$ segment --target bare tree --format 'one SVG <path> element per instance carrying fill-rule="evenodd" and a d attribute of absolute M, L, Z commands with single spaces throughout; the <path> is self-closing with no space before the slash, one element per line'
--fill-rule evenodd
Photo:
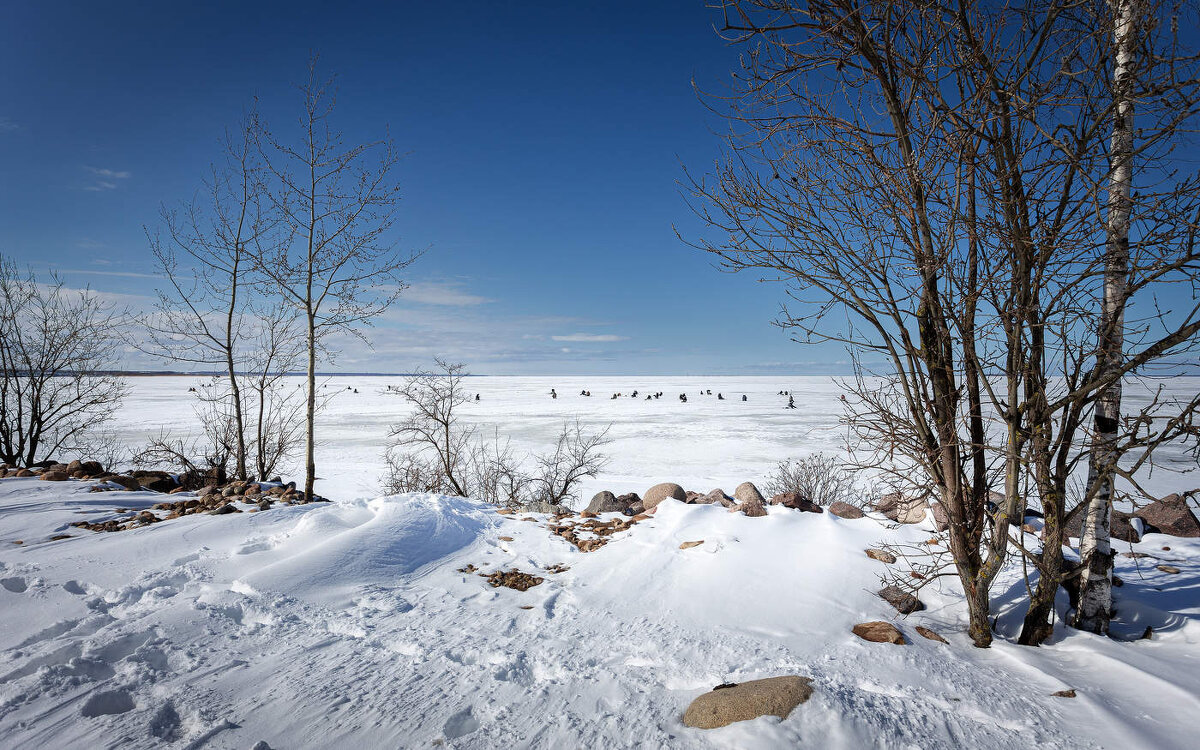
<path fill-rule="evenodd" d="M 363 338 L 360 330 L 396 300 L 405 285 L 398 275 L 412 263 L 416 255 L 399 252 L 389 238 L 400 194 L 391 172 L 400 157 L 389 139 L 346 147 L 343 135 L 330 124 L 336 100 L 332 81 L 319 79 L 316 56 L 310 60 L 308 78 L 300 88 L 304 100 L 297 139 L 278 136 L 260 123 L 257 130 L 259 148 L 274 182 L 270 194 L 290 239 L 280 250 L 268 248 L 256 251 L 256 266 L 301 314 L 307 348 L 307 403 L 306 410 L 305 497 L 312 497 L 316 475 L 315 454 L 316 371 L 319 359 L 330 357 L 328 334 L 341 331 Z"/>
<path fill-rule="evenodd" d="M 116 412 L 127 389 L 123 379 L 109 371 L 116 366 L 122 317 L 96 295 L 86 289 L 78 292 L 66 289 L 59 278 L 52 276 L 48 284 L 40 284 L 31 271 L 23 275 L 12 261 L 0 255 L 0 459 L 10 464 L 32 465 L 42 457 L 62 451 L 76 451 L 87 445 L 87 439 Z"/>
<path fill-rule="evenodd" d="M 253 139 L 252 117 L 233 134 L 225 134 L 223 165 L 214 165 L 204 183 L 203 197 L 188 203 L 182 211 L 161 210 L 167 236 L 147 232 L 159 268 L 169 285 L 158 291 L 157 312 L 148 319 L 148 343 L 138 345 L 142 350 L 177 362 L 218 366 L 225 372 L 231 409 L 231 437 L 235 440 L 234 467 L 237 477 L 244 480 L 248 476 L 246 416 L 238 369 L 249 334 L 247 316 L 253 283 L 251 246 L 267 241 L 272 225 L 263 190 L 261 167 Z"/>
<path fill-rule="evenodd" d="M 1030 499 L 1047 510 L 1044 551 L 1020 550 L 1042 573 L 1026 624 L 1034 643 L 1046 632 L 1037 628 L 1068 570 L 1060 549 L 1070 479 L 1096 398 L 1117 380 L 1196 346 L 1197 309 L 1150 312 L 1137 345 L 1114 367 L 1102 371 L 1089 365 L 1100 320 L 1104 227 L 1095 220 L 1107 170 L 1104 89 L 1095 72 L 1105 70 L 1106 48 L 1096 43 L 1096 29 L 1107 25 L 1090 4 L 1047 0 L 1013 8 L 970 2 L 912 4 L 747 0 L 722 4 L 729 39 L 747 48 L 730 97 L 713 100 L 730 106 L 729 155 L 710 180 L 692 182 L 701 215 L 725 235 L 720 243 L 700 243 L 733 270 L 754 270 L 787 282 L 793 301 L 780 322 L 801 340 L 839 341 L 850 348 L 859 369 L 848 414 L 851 430 L 883 459 L 934 486 L 948 514 L 951 557 L 967 598 L 971 637 L 979 647 L 990 644 L 989 589 Z M 1155 290 L 1196 277 L 1194 191 L 1191 178 L 1170 178 L 1148 201 L 1139 255 L 1125 294 L 1153 301 Z M 1162 147 L 1196 109 L 1185 82 L 1162 79 L 1145 89 L 1177 105 L 1146 139 Z M 1152 429 L 1124 429 L 1124 442 L 1144 452 L 1190 430 L 1189 403 Z M 993 503 L 993 483 L 1004 489 Z"/>
<path fill-rule="evenodd" d="M 462 363 L 450 363 L 438 358 L 436 362 L 437 372 L 420 371 L 409 377 L 396 393 L 406 400 L 413 411 L 391 429 L 391 436 L 395 441 L 389 454 L 392 478 L 388 483 L 393 491 L 400 487 L 421 487 L 421 491 L 452 493 L 464 497 L 470 497 L 474 488 L 470 478 L 477 436 L 474 428 L 462 425 L 459 408 L 469 400 L 463 381 L 468 376 Z"/>

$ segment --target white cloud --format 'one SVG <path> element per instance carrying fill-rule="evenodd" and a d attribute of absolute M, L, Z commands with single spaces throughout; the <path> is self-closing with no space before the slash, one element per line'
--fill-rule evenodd
<path fill-rule="evenodd" d="M 492 302 L 488 298 L 468 293 L 454 284 L 435 282 L 414 282 L 402 293 L 401 300 L 426 305 L 462 306 L 472 306 Z"/>
<path fill-rule="evenodd" d="M 19 129 L 21 127 L 9 117 L 0 116 L 0 132 L 11 132 Z"/>
<path fill-rule="evenodd" d="M 575 333 L 568 335 L 558 335 L 550 337 L 557 342 L 581 342 L 592 343 L 615 342 L 627 340 L 628 337 L 609 334 L 595 334 Z"/>
<path fill-rule="evenodd" d="M 131 172 L 124 170 L 115 170 L 104 168 L 98 168 L 85 165 L 85 169 L 97 178 L 91 183 L 84 186 L 83 190 L 94 192 L 102 192 L 116 189 L 119 185 L 118 181 L 127 179 L 131 176 Z"/>

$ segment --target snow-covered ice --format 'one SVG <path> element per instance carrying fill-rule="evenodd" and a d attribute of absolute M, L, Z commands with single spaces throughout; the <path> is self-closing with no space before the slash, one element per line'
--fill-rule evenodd
<path fill-rule="evenodd" d="M 928 609 L 903 619 L 874 594 L 883 565 L 862 553 L 882 541 L 915 544 L 930 538 L 929 524 L 892 528 L 872 518 L 852 520 L 775 508 L 763 519 L 672 501 L 598 551 L 583 554 L 538 523 L 465 499 L 426 495 L 376 496 L 382 446 L 399 407 L 374 395 L 388 379 L 344 378 L 353 387 L 324 414 L 320 490 L 337 502 L 221 516 L 195 515 L 120 533 L 80 532 L 68 523 L 123 507 L 146 507 L 162 498 L 150 493 L 88 493 L 88 483 L 8 479 L 0 489 L 0 747 L 268 747 L 653 748 L 957 748 L 961 747 L 1182 748 L 1195 746 L 1190 717 L 1200 715 L 1200 541 L 1154 535 L 1118 549 L 1143 551 L 1155 557 L 1117 557 L 1119 633 L 1130 637 L 1153 625 L 1153 640 L 1122 642 L 1059 628 L 1049 645 L 1033 650 L 999 640 L 991 650 L 971 648 L 958 586 L 948 579 L 921 592 Z M 840 448 L 835 392 L 826 379 L 547 379 L 479 378 L 477 422 L 497 426 L 521 447 L 543 448 L 564 418 L 613 425 L 612 466 L 585 490 L 639 491 L 665 479 L 702 491 L 762 477 L 780 458 Z M 762 718 L 716 730 L 686 729 L 680 719 L 690 700 L 718 684 L 783 674 L 811 676 L 816 694 L 786 720 Z M 184 378 L 139 380 L 120 432 L 128 441 L 189 419 Z M 1016 563 L 994 587 L 1000 633 L 1014 636 L 1023 612 L 1024 582 Z M 907 646 L 866 643 L 849 633 L 853 623 L 891 619 L 911 641 Z M 468 564 L 485 572 L 515 568 L 546 580 L 525 592 L 490 587 Z M 660 401 L 608 400 L 612 392 L 665 390 Z M 915 625 L 926 625 L 949 639 L 948 646 L 916 636 Z M 800 409 L 785 412 L 779 389 L 793 390 Z M 1172 490 L 1192 478 L 1154 477 Z M 1156 570 L 1159 561 L 1179 567 L 1177 576 Z M 1050 696 L 1068 687 L 1078 691 L 1075 700 Z"/>

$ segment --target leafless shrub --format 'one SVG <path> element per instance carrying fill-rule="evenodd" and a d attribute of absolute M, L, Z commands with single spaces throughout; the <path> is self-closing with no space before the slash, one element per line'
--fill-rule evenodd
<path fill-rule="evenodd" d="M 797 492 L 815 504 L 825 506 L 839 501 L 857 505 L 865 504 L 856 491 L 856 483 L 853 475 L 846 466 L 835 457 L 819 453 L 793 461 L 789 460 L 779 463 L 763 484 L 767 497 L 788 492 Z"/>
<path fill-rule="evenodd" d="M 534 458 L 536 469 L 529 481 L 534 501 L 560 505 L 573 497 L 580 480 L 597 475 L 609 461 L 601 450 L 611 441 L 607 438 L 608 428 L 596 434 L 585 434 L 578 421 L 564 424 L 552 452 Z"/>
<path fill-rule="evenodd" d="M 608 461 L 601 451 L 608 442 L 607 429 L 597 434 L 586 433 L 578 423 L 565 423 L 551 452 L 522 460 L 515 455 L 508 440 L 502 441 L 498 433 L 489 438 L 459 420 L 459 407 L 470 399 L 462 380 L 468 376 L 463 365 L 436 360 L 438 371 L 413 374 L 401 388 L 386 391 L 404 396 L 414 410 L 392 429 L 394 442 L 384 455 L 388 468 L 383 487 L 388 492 L 435 492 L 473 498 L 510 507 L 533 502 L 559 506 L 575 495 L 579 481 L 598 473 Z"/>

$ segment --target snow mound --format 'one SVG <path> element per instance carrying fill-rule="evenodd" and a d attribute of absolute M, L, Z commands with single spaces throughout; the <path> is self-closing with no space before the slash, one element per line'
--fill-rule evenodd
<path fill-rule="evenodd" d="M 346 605 L 363 586 L 388 585 L 470 545 L 498 522 L 493 507 L 463 499 L 429 494 L 411 494 L 325 505 L 303 515 L 296 526 L 259 543 L 253 572 L 238 577 L 239 582 L 255 590 L 284 592 L 311 602 L 332 606 Z"/>

